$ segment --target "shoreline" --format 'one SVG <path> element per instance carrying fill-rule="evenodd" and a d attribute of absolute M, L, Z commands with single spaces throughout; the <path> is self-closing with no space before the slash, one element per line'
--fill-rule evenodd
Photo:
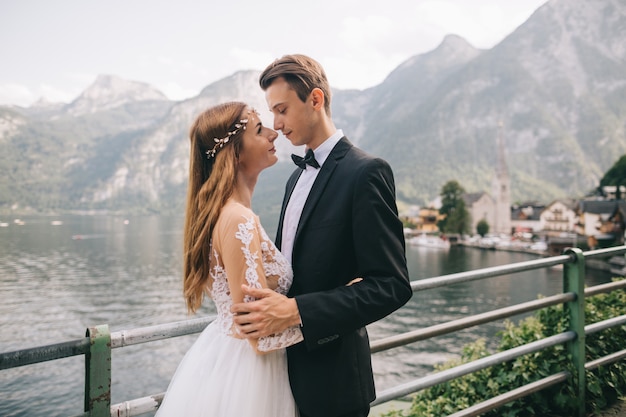
<path fill-rule="evenodd" d="M 554 256 L 546 250 L 535 250 L 527 247 L 510 245 L 508 246 L 502 246 L 482 247 L 477 243 L 463 241 L 459 241 L 454 244 L 460 246 L 482 250 L 491 250 L 524 253 L 536 255 L 539 257 L 545 257 Z M 589 268 L 613 273 L 617 276 L 624 276 L 625 272 L 617 270 L 617 267 L 621 267 L 624 265 L 613 263 L 611 263 L 611 259 L 585 259 L 585 266 Z M 557 265 L 561 267 L 563 265 Z"/>

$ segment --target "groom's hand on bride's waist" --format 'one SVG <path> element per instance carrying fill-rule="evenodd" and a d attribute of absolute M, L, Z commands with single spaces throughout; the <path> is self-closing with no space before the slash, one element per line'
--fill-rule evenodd
<path fill-rule="evenodd" d="M 231 310 L 234 314 L 233 320 L 241 335 L 248 338 L 258 338 L 267 336 L 281 332 L 292 326 L 300 324 L 300 317 L 296 301 L 292 298 L 289 298 L 270 289 L 262 289 L 252 288 L 246 285 L 242 285 L 243 296 L 248 295 L 256 299 L 255 301 L 232 304 Z"/>

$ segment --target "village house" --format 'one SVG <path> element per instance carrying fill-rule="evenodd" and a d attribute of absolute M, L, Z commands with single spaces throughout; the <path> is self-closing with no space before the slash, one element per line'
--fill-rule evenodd
<path fill-rule="evenodd" d="M 406 229 L 405 234 L 411 235 L 426 234 L 435 234 L 439 233 L 439 229 L 437 223 L 445 217 L 445 215 L 440 214 L 438 209 L 432 207 L 426 208 L 420 208 L 412 207 L 410 211 L 402 219 L 412 225 L 410 231 Z"/>
<path fill-rule="evenodd" d="M 475 234 L 477 229 L 477 225 L 481 220 L 485 220 L 489 224 L 490 229 L 493 227 L 495 215 L 495 202 L 487 192 L 479 192 L 477 193 L 467 193 L 462 196 L 467 210 L 471 219 L 471 226 L 470 233 Z"/>
<path fill-rule="evenodd" d="M 514 234 L 536 234 L 542 230 L 542 226 L 540 216 L 543 211 L 546 207 L 546 205 L 535 202 L 525 202 L 527 203 L 518 204 L 511 206 L 511 224 Z"/>
<path fill-rule="evenodd" d="M 486 192 L 466 193 L 462 196 L 470 218 L 470 234 L 477 234 L 477 224 L 483 220 L 487 222 L 490 234 L 497 235 L 521 236 L 525 238 L 529 234 L 540 237 L 541 241 L 548 244 L 549 252 L 559 253 L 564 247 L 580 246 L 580 239 L 590 248 L 605 247 L 624 243 L 624 234 L 626 227 L 626 201 L 619 199 L 626 194 L 626 186 L 605 186 L 597 190 L 596 198 L 583 200 L 565 199 L 554 200 L 546 206 L 533 202 L 511 206 L 510 179 L 506 163 L 502 125 L 501 123 L 496 143 L 497 154 L 496 165 L 492 185 L 492 195 Z M 438 223 L 444 216 L 439 213 L 438 204 L 431 204 L 429 208 L 412 207 L 412 213 L 404 219 L 412 226 L 404 232 L 410 235 L 439 233 Z"/>
<path fill-rule="evenodd" d="M 626 195 L 626 186 L 621 185 L 619 188 L 620 191 L 618 196 L 617 190 L 617 186 L 605 186 L 601 187 L 601 192 L 605 200 L 618 200 L 623 199 Z"/>
<path fill-rule="evenodd" d="M 576 200 L 570 199 L 560 199 L 554 201 L 547 205 L 540 215 L 539 224 L 539 230 L 543 231 L 548 236 L 558 236 L 567 233 L 577 233 L 576 226 L 578 219 L 577 211 L 576 210 L 577 204 Z"/>
<path fill-rule="evenodd" d="M 578 203 L 577 210 L 578 221 L 577 224 L 577 233 L 586 236 L 588 240 L 588 245 L 590 248 L 605 247 L 624 244 L 624 236 L 626 213 L 626 201 L 622 200 L 582 200 Z"/>

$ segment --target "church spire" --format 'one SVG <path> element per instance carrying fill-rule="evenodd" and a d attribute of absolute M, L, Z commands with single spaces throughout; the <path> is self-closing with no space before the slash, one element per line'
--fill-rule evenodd
<path fill-rule="evenodd" d="M 501 120 L 498 124 L 497 149 L 497 171 L 496 173 L 498 177 L 508 176 L 508 172 L 506 163 L 504 143 L 503 134 L 503 123 Z"/>
<path fill-rule="evenodd" d="M 493 196 L 495 205 L 494 222 L 493 229 L 496 233 L 511 234 L 511 207 L 510 180 L 506 162 L 505 153 L 504 132 L 502 120 L 498 124 L 498 134 L 496 139 L 497 151 L 497 160 L 493 186 Z"/>

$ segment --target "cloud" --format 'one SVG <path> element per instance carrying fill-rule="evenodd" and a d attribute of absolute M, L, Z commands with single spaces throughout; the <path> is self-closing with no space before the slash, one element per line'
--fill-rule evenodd
<path fill-rule="evenodd" d="M 343 19 L 342 25 L 342 29 L 339 34 L 339 38 L 349 47 L 355 49 L 366 49 L 375 45 L 386 44 L 390 36 L 393 32 L 393 23 L 388 16 L 369 15 L 364 17 L 350 17 Z"/>
<path fill-rule="evenodd" d="M 531 3 L 505 3 L 497 1 L 462 2 L 454 0 L 444 1 L 439 0 L 421 2 L 415 5 L 414 13 L 432 26 L 438 28 L 444 34 L 456 34 L 464 38 L 473 45 L 479 48 L 491 48 L 514 30 L 525 21 L 536 7 Z"/>
<path fill-rule="evenodd" d="M 231 62 L 230 64 L 235 70 L 240 70 L 242 69 L 247 70 L 249 69 L 262 70 L 277 57 L 272 56 L 269 52 L 260 52 L 262 51 L 240 48 L 234 48 L 229 51 L 229 56 L 233 58 L 235 62 Z"/>
<path fill-rule="evenodd" d="M 521 24 L 544 0 L 526 0 L 512 1 L 490 0 L 390 0 L 383 5 L 376 0 L 322 0 L 295 8 L 286 0 L 279 0 L 269 8 L 262 2 L 246 0 L 241 4 L 183 1 L 178 6 L 138 0 L 130 5 L 116 0 L 95 9 L 77 3 L 71 11 L 43 2 L 37 15 L 25 6 L 13 7 L 0 15 L 0 41 L 2 56 L 11 64 L 0 68 L 0 103 L 27 104 L 38 100 L 44 93 L 49 100 L 71 100 L 95 80 L 97 74 L 108 73 L 130 80 L 142 81 L 158 87 L 171 98 L 185 96 L 192 88 L 197 92 L 211 83 L 244 69 L 262 70 L 270 62 L 287 53 L 305 53 L 320 61 L 327 71 L 332 85 L 341 88 L 366 88 L 378 84 L 398 65 L 416 55 L 434 50 L 448 33 L 458 34 L 478 48 L 490 48 Z M 19 32 L 33 35 L 14 39 L 7 35 Z M 144 19 L 148 8 L 152 18 Z M 89 74 L 69 74 L 70 70 Z"/>
<path fill-rule="evenodd" d="M 8 83 L 6 84 L 0 84 L 0 105 L 9 105 L 28 106 L 36 100 L 36 96 L 28 87 L 18 84 Z"/>
<path fill-rule="evenodd" d="M 185 88 L 174 82 L 168 82 L 160 84 L 155 84 L 155 88 L 156 88 L 164 94 L 171 100 L 180 101 L 189 98 L 194 97 L 200 93 L 200 90 L 189 88 Z"/>
<path fill-rule="evenodd" d="M 319 58 L 327 73 L 332 86 L 344 89 L 352 88 L 363 89 L 379 84 L 399 65 L 411 56 L 436 47 L 432 36 L 424 36 L 423 27 L 419 23 L 419 19 L 414 16 L 411 10 L 399 10 L 383 15 L 366 14 L 359 16 L 352 16 L 341 19 L 338 32 L 330 34 L 330 38 L 326 40 L 327 44 L 341 45 L 335 48 L 329 48 Z"/>
<path fill-rule="evenodd" d="M 38 98 L 44 98 L 50 102 L 61 102 L 68 103 L 75 99 L 80 93 L 76 92 L 71 92 L 51 85 L 45 84 L 40 84 L 38 93 Z"/>
<path fill-rule="evenodd" d="M 176 75 L 178 77 L 181 75 L 189 75 L 205 77 L 211 72 L 207 69 L 205 65 L 202 65 L 188 59 L 178 59 L 167 56 L 160 55 L 153 57 L 145 56 L 143 59 L 142 65 L 145 69 L 157 67 L 160 72 L 168 73 Z"/>
<path fill-rule="evenodd" d="M 60 102 L 64 103 L 68 103 L 75 99 L 85 88 L 95 80 L 95 75 L 86 76 L 85 74 L 73 74 L 67 76 L 66 84 L 70 87 L 41 83 L 34 87 L 30 88 L 22 84 L 10 83 L 0 85 L 0 105 L 16 105 L 26 107 L 43 98 L 45 101 L 56 103 Z"/>

